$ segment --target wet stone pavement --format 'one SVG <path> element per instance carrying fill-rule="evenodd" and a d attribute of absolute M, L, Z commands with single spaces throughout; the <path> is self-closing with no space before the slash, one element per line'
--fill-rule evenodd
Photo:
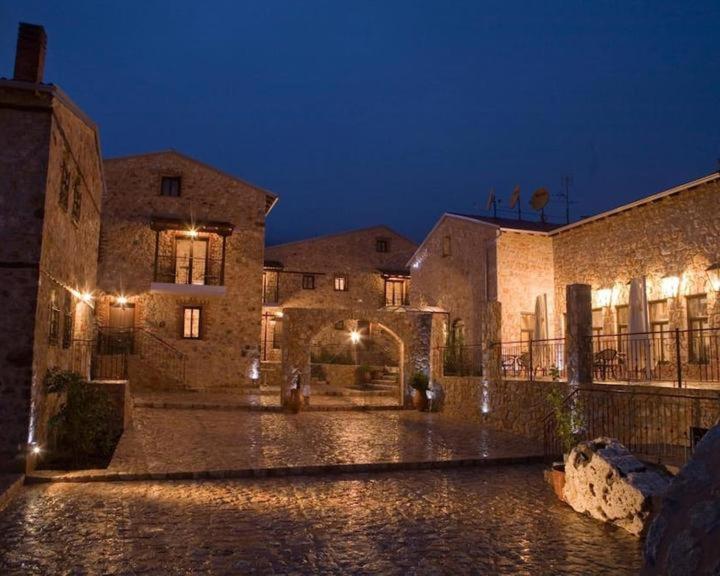
<path fill-rule="evenodd" d="M 294 415 L 275 413 L 233 411 L 135 408 L 132 428 L 124 433 L 107 472 L 160 473 L 208 470 L 218 470 L 393 462 L 415 462 L 475 458 L 522 457 L 541 454 L 540 447 L 528 440 L 505 432 L 491 430 L 439 414 L 420 413 L 415 411 L 343 412 L 304 412 Z"/>
<path fill-rule="evenodd" d="M 0 515 L 0 573 L 5 575 L 58 574 L 384 574 L 545 574 L 620 575 L 638 573 L 641 556 L 639 541 L 622 531 L 577 514 L 556 500 L 542 478 L 540 465 L 518 465 L 491 468 L 344 476 L 331 478 L 307 477 L 260 480 L 229 480 L 200 482 L 49 484 L 27 487 Z"/>

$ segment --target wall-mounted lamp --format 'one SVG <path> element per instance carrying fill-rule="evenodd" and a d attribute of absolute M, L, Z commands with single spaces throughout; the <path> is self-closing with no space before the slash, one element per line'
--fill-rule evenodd
<path fill-rule="evenodd" d="M 115 298 L 116 305 L 117 304 L 122 307 L 126 306 L 128 303 L 128 298 L 122 295 L 121 295 Z"/>
<path fill-rule="evenodd" d="M 612 288 L 603 288 L 595 291 L 595 303 L 596 307 L 606 307 L 610 305 L 612 296 Z"/>
<path fill-rule="evenodd" d="M 283 318 L 284 314 L 282 310 L 278 310 L 280 311 L 275 312 L 275 317 L 278 318 Z"/>
<path fill-rule="evenodd" d="M 190 228 L 187 233 L 188 236 L 192 238 L 197 238 L 198 236 L 198 230 L 194 228 Z"/>
<path fill-rule="evenodd" d="M 661 279 L 661 285 L 662 293 L 665 298 L 675 298 L 678 296 L 678 292 L 680 284 L 680 279 L 676 276 L 666 276 Z"/>
<path fill-rule="evenodd" d="M 714 263 L 705 270 L 707 275 L 712 289 L 717 292 L 720 292 L 720 263 Z"/>
<path fill-rule="evenodd" d="M 361 333 L 355 330 L 351 330 L 349 335 L 350 339 L 350 341 L 354 344 L 355 344 L 359 343 L 361 339 Z"/>

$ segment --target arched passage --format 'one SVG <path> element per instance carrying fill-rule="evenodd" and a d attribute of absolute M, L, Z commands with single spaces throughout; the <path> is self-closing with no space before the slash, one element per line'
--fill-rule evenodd
<path fill-rule="evenodd" d="M 398 352 L 398 403 L 405 405 L 409 397 L 409 380 L 412 374 L 419 371 L 430 375 L 431 350 L 434 318 L 434 314 L 427 312 L 351 309 L 320 309 L 284 308 L 282 340 L 282 358 L 283 380 L 281 390 L 281 399 L 284 404 L 289 397 L 290 386 L 293 370 L 298 369 L 304 381 L 311 378 L 311 359 L 313 344 L 324 331 L 350 319 L 356 322 L 360 320 L 380 326 L 384 333 L 396 343 Z M 345 330 L 344 335 L 349 335 L 349 331 Z"/>

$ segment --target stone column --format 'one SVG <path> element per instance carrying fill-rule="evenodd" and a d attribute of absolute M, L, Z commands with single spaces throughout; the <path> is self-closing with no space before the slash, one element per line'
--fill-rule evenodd
<path fill-rule="evenodd" d="M 566 315 L 565 338 L 565 354 L 568 383 L 571 388 L 584 384 L 592 383 L 593 354 L 592 345 L 592 317 L 591 286 L 584 284 L 573 284 L 566 286 Z"/>

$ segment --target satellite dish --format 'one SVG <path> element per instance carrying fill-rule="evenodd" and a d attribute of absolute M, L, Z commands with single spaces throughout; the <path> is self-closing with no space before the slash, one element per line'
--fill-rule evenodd
<path fill-rule="evenodd" d="M 489 193 L 488 199 L 486 205 L 486 210 L 490 211 L 490 209 L 495 207 L 495 194 L 494 189 L 491 189 Z"/>
<path fill-rule="evenodd" d="M 543 187 L 536 190 L 531 197 L 530 204 L 534 210 L 538 211 L 542 211 L 547 204 L 549 200 L 549 193 L 547 189 Z"/>
<path fill-rule="evenodd" d="M 512 209 L 516 206 L 519 200 L 520 196 L 520 189 L 519 185 L 514 188 L 514 189 L 511 195 L 509 203 L 509 208 Z"/>

